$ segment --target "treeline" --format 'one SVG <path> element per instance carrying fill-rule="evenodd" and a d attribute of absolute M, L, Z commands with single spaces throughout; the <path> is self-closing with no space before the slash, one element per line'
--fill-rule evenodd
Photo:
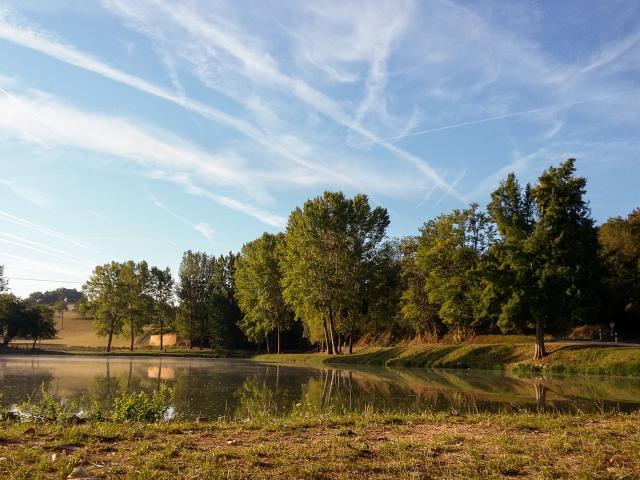
<path fill-rule="evenodd" d="M 544 333 L 561 333 L 576 325 L 606 325 L 603 335 L 614 334 L 609 322 L 615 322 L 615 331 L 628 336 L 640 334 L 640 209 L 596 227 L 585 199 L 586 179 L 575 176 L 575 161 L 571 159 L 542 173 L 534 185 L 521 185 L 512 173 L 495 189 L 485 210 L 476 204 L 428 219 L 416 235 L 398 239 L 388 238 L 389 215 L 385 208 L 371 206 L 365 194 L 347 198 L 340 192 L 326 192 L 292 211 L 285 231 L 277 234 L 266 233 L 243 246 L 240 252 L 216 257 L 200 252 L 185 251 L 176 280 L 168 269 L 150 268 L 146 262 L 115 262 L 97 267 L 84 287 L 79 309 L 94 318 L 98 333 L 108 337 L 108 350 L 114 335 L 129 334 L 133 350 L 134 338 L 145 329 L 155 334 L 175 330 L 189 347 L 245 347 L 250 342 L 277 351 L 314 347 L 335 354 L 351 351 L 356 340 L 418 336 L 459 341 L 472 334 L 508 333 L 536 335 L 535 358 L 545 356 Z"/>
<path fill-rule="evenodd" d="M 22 300 L 7 292 L 8 283 L 4 275 L 4 266 L 0 265 L 0 334 L 2 338 L 2 346 L 7 347 L 11 341 L 18 337 L 33 340 L 32 349 L 36 346 L 38 340 L 56 337 L 54 318 L 54 309 L 45 305 L 40 305 L 29 299 Z"/>

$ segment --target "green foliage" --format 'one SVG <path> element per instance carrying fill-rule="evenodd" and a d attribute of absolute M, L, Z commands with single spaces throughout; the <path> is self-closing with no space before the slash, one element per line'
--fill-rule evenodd
<path fill-rule="evenodd" d="M 282 295 L 280 262 L 284 249 L 284 234 L 273 235 L 265 232 L 261 237 L 244 245 L 236 260 L 235 279 L 235 295 L 243 315 L 238 324 L 249 340 L 258 343 L 264 340 L 273 332 L 277 332 L 277 352 L 281 351 L 281 332 L 289 327 L 293 316 L 285 303 Z"/>
<path fill-rule="evenodd" d="M 0 333 L 3 337 L 3 341 L 4 345 L 8 345 L 14 338 L 19 337 L 33 340 L 33 347 L 35 347 L 37 340 L 42 339 L 46 339 L 55 337 L 56 333 L 52 309 L 45 305 L 35 305 L 28 301 L 23 301 L 12 295 L 8 294 L 0 294 Z"/>
<path fill-rule="evenodd" d="M 0 265 L 0 293 L 1 293 L 7 290 L 8 286 L 8 280 L 5 278 L 4 273 L 4 265 Z"/>
<path fill-rule="evenodd" d="M 494 228 L 487 214 L 478 210 L 477 204 L 472 204 L 467 210 L 455 210 L 449 214 L 444 214 L 426 223 L 421 230 L 421 235 L 418 239 L 415 257 L 415 278 L 423 279 L 427 304 L 437 306 L 439 319 L 450 329 L 464 329 L 472 326 L 477 321 L 475 306 L 478 302 L 479 279 L 476 269 L 483 257 L 488 251 L 494 239 Z M 411 315 L 417 306 L 412 305 L 404 308 Z M 412 292 L 413 298 L 422 302 L 426 301 Z M 436 329 L 436 324 L 431 328 Z"/>
<path fill-rule="evenodd" d="M 493 250 L 493 263 L 489 262 L 485 267 L 483 298 L 482 304 L 485 310 L 498 318 L 497 323 L 504 332 L 530 327 L 535 323 L 537 338 L 535 357 L 545 356 L 543 335 L 546 327 L 557 331 L 568 325 L 592 320 L 598 307 L 600 270 L 596 230 L 584 197 L 586 180 L 575 176 L 575 160 L 569 159 L 558 167 L 551 167 L 541 175 L 536 186 L 522 190 L 513 174 L 508 177 L 492 195 L 489 211 L 496 222 L 501 239 Z"/>
<path fill-rule="evenodd" d="M 82 293 L 75 289 L 61 287 L 54 290 L 42 292 L 34 292 L 29 295 L 28 300 L 39 304 L 52 305 L 57 302 L 61 301 L 70 304 L 79 302 L 82 298 Z"/>
<path fill-rule="evenodd" d="M 610 219 L 599 228 L 599 240 L 602 247 L 601 255 L 607 269 L 606 295 L 605 314 L 613 321 L 617 321 L 621 326 L 624 333 L 640 335 L 640 208 L 633 210 L 625 219 L 618 217 Z"/>
<path fill-rule="evenodd" d="M 154 266 L 150 270 L 149 293 L 153 303 L 153 310 L 154 316 L 152 322 L 152 326 L 153 330 L 160 334 L 160 348 L 163 349 L 163 340 L 162 335 L 170 329 L 175 311 L 173 307 L 174 293 L 175 283 L 170 270 L 168 267 L 162 270 Z"/>
<path fill-rule="evenodd" d="M 158 422 L 164 420 L 171 407 L 175 391 L 163 384 L 158 390 L 154 390 L 151 394 L 141 391 L 129 393 L 124 393 L 115 399 L 113 405 L 112 420 L 118 422 Z"/>
<path fill-rule="evenodd" d="M 348 335 L 351 341 L 363 315 L 367 313 L 373 291 L 370 287 L 373 271 L 381 265 L 376 262 L 380 244 L 384 238 L 389 221 L 387 211 L 379 207 L 371 210 L 366 195 L 357 195 L 352 199 L 348 199 L 340 192 L 326 192 L 321 196 L 307 201 L 302 209 L 297 208 L 290 215 L 287 228 L 285 253 L 281 261 L 283 276 L 282 282 L 285 300 L 305 326 L 305 332 L 312 342 L 324 342 L 330 352 L 340 353 L 340 336 Z"/>
<path fill-rule="evenodd" d="M 96 266 L 90 278 L 82 287 L 86 302 L 83 306 L 83 312 L 93 318 L 97 335 L 108 337 L 107 351 L 110 351 L 113 336 L 122 333 L 123 328 L 128 309 L 126 288 L 122 278 L 124 265 L 114 261 L 107 264 Z"/>
<path fill-rule="evenodd" d="M 231 253 L 225 256 L 214 257 L 202 252 L 193 252 L 189 250 L 183 254 L 179 272 L 180 282 L 177 292 L 181 303 L 177 318 L 177 326 L 182 336 L 187 340 L 190 347 L 197 345 L 201 347 L 214 346 L 232 346 L 237 343 L 238 329 L 236 323 L 240 317 L 239 309 L 234 295 L 235 287 L 234 277 L 235 265 L 235 255 Z"/>
<path fill-rule="evenodd" d="M 49 422 L 63 422 L 68 420 L 73 414 L 63 407 L 61 402 L 48 393 L 44 385 L 41 385 L 39 398 L 36 400 L 32 398 L 16 406 L 18 413 L 32 421 Z"/>

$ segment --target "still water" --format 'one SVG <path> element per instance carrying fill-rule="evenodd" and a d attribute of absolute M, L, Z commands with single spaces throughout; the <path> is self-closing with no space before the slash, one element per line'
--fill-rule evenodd
<path fill-rule="evenodd" d="M 106 409 L 120 393 L 141 390 L 151 391 L 163 383 L 175 389 L 174 408 L 179 417 L 244 417 L 264 413 L 283 415 L 297 410 L 335 412 L 356 411 L 393 411 L 397 412 L 442 411 L 466 412 L 532 410 L 580 412 L 607 411 L 628 411 L 640 409 L 640 379 L 617 377 L 572 376 L 522 377 L 496 372 L 413 369 L 365 368 L 334 369 L 262 364 L 246 360 L 124 357 L 41 356 L 0 356 L 0 403 L 10 405 L 22 402 L 31 397 L 37 399 L 42 387 L 63 402 L 79 406 L 95 401 Z"/>

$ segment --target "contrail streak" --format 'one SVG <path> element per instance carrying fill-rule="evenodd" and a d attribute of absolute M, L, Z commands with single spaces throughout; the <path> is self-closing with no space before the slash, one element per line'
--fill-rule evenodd
<path fill-rule="evenodd" d="M 97 252 L 100 252 L 96 247 L 92 245 L 46 227 L 15 216 L 0 210 L 0 216 L 19 225 L 27 227 L 55 238 L 66 241 L 80 247 Z"/>
<path fill-rule="evenodd" d="M 423 135 L 456 128 L 473 125 L 525 115 L 545 111 L 559 110 L 573 106 L 588 103 L 599 101 L 626 94 L 631 92 L 625 91 L 607 95 L 556 105 L 549 105 L 532 109 L 515 112 L 476 120 L 463 122 L 430 129 L 422 130 L 383 139 L 382 141 L 392 141 L 415 136 Z M 380 143 L 376 141 L 359 143 L 358 145 L 373 144 Z"/>

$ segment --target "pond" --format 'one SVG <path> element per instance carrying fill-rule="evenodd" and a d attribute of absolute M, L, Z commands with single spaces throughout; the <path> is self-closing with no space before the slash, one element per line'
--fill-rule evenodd
<path fill-rule="evenodd" d="M 566 376 L 522 377 L 499 372 L 414 369 L 393 369 L 381 367 L 345 368 L 319 368 L 263 364 L 248 360 L 175 358 L 73 356 L 34 356 L 0 356 L 0 403 L 6 406 L 37 398 L 43 388 L 62 402 L 80 406 L 96 402 L 104 408 L 109 407 L 116 396 L 123 392 L 141 390 L 150 391 L 164 384 L 175 389 L 174 407 L 178 416 L 184 418 L 247 417 L 262 413 L 282 415 L 298 410 L 342 413 L 348 411 L 383 411 L 404 412 L 437 411 L 472 412 L 532 410 L 559 411 L 575 413 L 601 411 L 630 411 L 640 409 L 640 379 L 619 377 Z"/>

